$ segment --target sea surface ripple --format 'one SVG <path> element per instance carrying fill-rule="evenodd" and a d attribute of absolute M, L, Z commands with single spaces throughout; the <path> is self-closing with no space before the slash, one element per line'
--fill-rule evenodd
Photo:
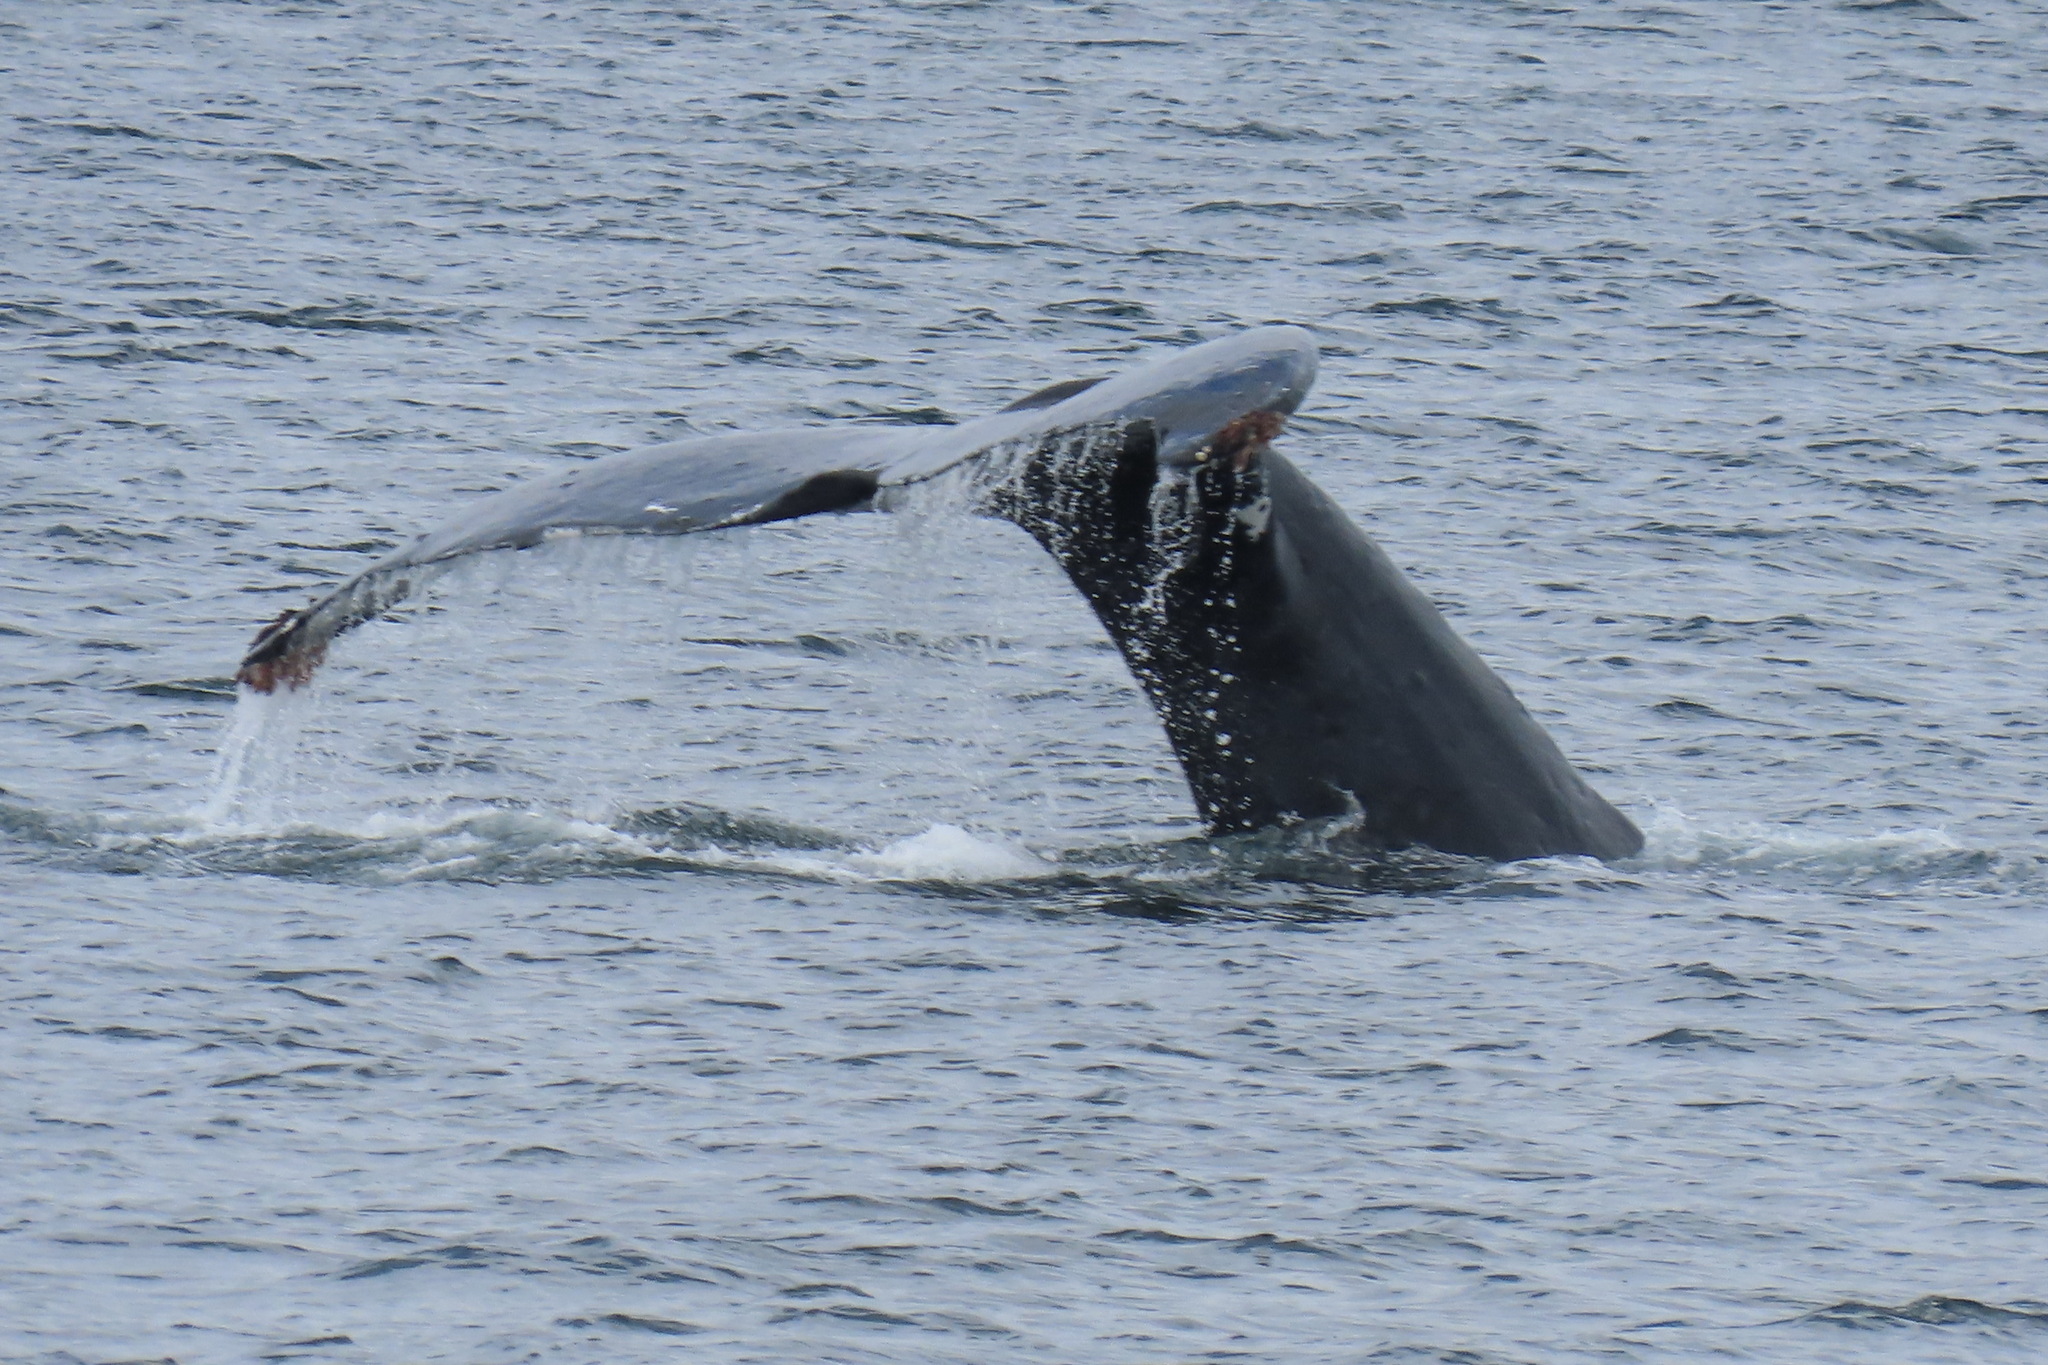
<path fill-rule="evenodd" d="M 2035 1361 L 2048 1339 L 2048 39 L 2041 0 L 1546 2 L 452 4 L 451 0 L 0 3 L 0 1094 L 0 1360 L 36 1365 L 274 1361 L 1392 1362 Z M 572 542 L 465 564 L 419 601 L 348 638 L 314 689 L 239 701 L 227 676 L 250 631 L 491 489 L 664 438 L 828 421 L 953 422 L 1037 388 L 1275 319 L 1316 331 L 1323 376 L 1283 447 L 1372 530 L 1650 839 L 1628 863 L 1371 857 L 1341 822 L 1205 840 L 1158 726 L 1084 604 L 1020 533 L 963 516 L 940 489 L 899 517 L 836 517 L 681 543 Z"/>

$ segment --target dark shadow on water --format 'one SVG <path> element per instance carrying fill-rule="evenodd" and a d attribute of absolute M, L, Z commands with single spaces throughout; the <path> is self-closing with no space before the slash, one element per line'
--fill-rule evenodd
<path fill-rule="evenodd" d="M 833 832 L 757 813 L 728 811 L 698 803 L 682 802 L 660 807 L 622 813 L 611 822 L 612 829 L 645 836 L 678 848 L 714 847 L 751 850 L 855 850 L 859 842 Z"/>
<path fill-rule="evenodd" d="M 1853 1329 L 1871 1330 L 1914 1326 L 1967 1327 L 1998 1330 L 2002 1332 L 2048 1330 L 2048 1309 L 2038 1304 L 2004 1306 L 1948 1295 L 1927 1295 L 1896 1307 L 1849 1300 L 1824 1307 L 1785 1321 L 1791 1323 L 1818 1323 Z"/>
<path fill-rule="evenodd" d="M 1390 916 L 1397 912 L 1380 897 L 1357 892 L 1306 894 L 1297 883 L 1261 883 L 1244 878 L 1187 883 L 1068 872 L 1024 880 L 986 883 L 958 883 L 927 880 L 893 883 L 898 890 L 997 915 L 1022 914 L 1060 920 L 1094 917 L 1142 920 L 1166 924 L 1232 921 L 1318 923 Z"/>
<path fill-rule="evenodd" d="M 1064 854 L 1054 875 L 974 884 L 921 883 L 919 888 L 956 902 L 967 901 L 1053 916 L 1100 915 L 1168 922 L 1232 920 L 1310 924 L 1394 916 L 1406 901 L 1466 893 L 1497 884 L 1510 869 L 1500 864 L 1423 849 L 1388 850 L 1362 835 L 1353 820 L 1315 821 L 1243 834 L 1074 850 Z"/>

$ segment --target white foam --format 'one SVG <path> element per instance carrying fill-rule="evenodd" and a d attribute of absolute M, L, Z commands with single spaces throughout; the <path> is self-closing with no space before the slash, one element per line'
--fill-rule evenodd
<path fill-rule="evenodd" d="M 1861 834 L 1821 831 L 1792 826 L 1748 822 L 1712 828 L 1671 807 L 1659 807 L 1644 827 L 1647 842 L 1641 860 L 1653 867 L 1683 871 L 1702 866 L 1754 870 L 1789 869 L 1836 871 L 1851 874 L 1911 872 L 1971 851 L 1947 832 L 1937 828 L 1897 829 Z"/>
<path fill-rule="evenodd" d="M 965 882 L 1004 880 L 1045 875 L 1054 870 L 1052 865 L 1023 848 L 977 836 L 954 824 L 935 824 L 920 834 L 887 845 L 877 852 L 849 854 L 847 863 L 884 879 Z"/>
<path fill-rule="evenodd" d="M 1058 869 L 1027 849 L 942 823 L 878 849 L 846 852 L 794 850 L 740 851 L 711 846 L 677 848 L 594 819 L 557 811 L 451 803 L 414 811 L 372 810 L 349 818 L 308 820 L 283 817 L 267 808 L 255 809 L 235 780 L 246 757 L 224 757 L 221 790 L 207 807 L 181 819 L 96 821 L 95 842 L 105 849 L 162 849 L 244 871 L 283 870 L 300 876 L 321 863 L 345 879 L 387 883 L 599 872 L 626 863 L 736 871 L 842 884 L 913 881 L 967 884 L 1043 876 Z M 261 751 L 261 714 L 237 738 Z M 337 839 L 349 847 L 318 848 Z"/>

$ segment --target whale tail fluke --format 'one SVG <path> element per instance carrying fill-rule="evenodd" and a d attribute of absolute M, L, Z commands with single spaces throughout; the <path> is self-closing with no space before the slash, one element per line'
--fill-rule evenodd
<path fill-rule="evenodd" d="M 1160 716 L 1202 816 L 1217 833 L 1348 814 L 1378 843 L 1503 859 L 1566 854 L 1624 858 L 1641 849 L 1640 831 L 1587 784 L 1505 685 L 1356 523 L 1271 445 L 1313 381 L 1316 353 L 1307 332 L 1278 326 L 1243 332 L 1108 379 L 1053 384 L 992 415 L 953 427 L 842 426 L 689 441 L 616 456 L 494 494 L 306 607 L 280 614 L 251 643 L 236 678 L 258 693 L 304 685 L 340 634 L 392 607 L 457 558 L 577 534 L 684 534 L 892 504 L 891 492 L 968 465 L 981 510 L 1020 525 L 1058 561 L 1094 609 Z"/>
<path fill-rule="evenodd" d="M 447 526 L 426 535 L 344 582 L 306 607 L 285 612 L 258 632 L 241 661 L 236 681 L 258 692 L 300 688 L 314 675 L 335 638 L 409 598 L 454 561 L 477 553 L 531 548 L 555 537 L 577 535 L 675 535 L 784 520 L 869 505 L 888 457 L 915 446 L 923 429 L 875 427 L 857 431 L 814 429 L 672 443 L 576 467 L 554 478 L 521 484 L 480 500 Z"/>
<path fill-rule="evenodd" d="M 1200 812 L 1213 831 L 1252 830 L 1292 820 L 1357 815 L 1367 835 L 1388 849 L 1416 845 L 1500 859 L 1569 854 L 1616 858 L 1638 853 L 1644 840 L 1634 824 L 1592 789 L 1507 687 L 1392 562 L 1325 493 L 1269 445 L 1282 424 L 1278 414 L 1253 412 L 1226 427 L 1190 465 L 1162 465 L 1152 423 L 1073 434 L 1046 442 L 1012 465 L 987 495 L 987 509 L 1020 525 L 1054 557 L 1093 607 L 1163 722 Z"/>

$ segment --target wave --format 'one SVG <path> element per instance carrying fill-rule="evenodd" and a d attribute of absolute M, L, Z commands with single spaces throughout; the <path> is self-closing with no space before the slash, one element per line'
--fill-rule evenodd
<path fill-rule="evenodd" d="M 1719 827 L 1698 821 L 1671 807 L 1659 807 L 1643 825 L 1647 843 L 1634 865 L 1652 871 L 1769 873 L 1874 891 L 1903 890 L 1941 884 L 1954 890 L 2010 891 L 2039 884 L 2048 870 L 2039 854 L 2027 851 L 1970 846 L 1940 828 L 1922 828 L 1859 833 L 1818 830 L 1793 825 L 1746 822 Z"/>
<path fill-rule="evenodd" d="M 593 818 L 509 801 L 452 803 L 415 812 L 377 811 L 354 821 L 323 823 L 296 821 L 269 828 L 201 811 L 186 818 L 49 811 L 0 792 L 0 832 L 56 861 L 91 870 L 166 875 L 236 874 L 384 885 L 426 881 L 549 882 L 567 878 L 697 871 L 750 873 L 835 882 L 919 882 L 968 885 L 1040 878 L 1059 873 L 1059 867 L 1023 846 L 942 823 L 909 837 L 876 845 L 775 817 L 684 803 Z"/>
<path fill-rule="evenodd" d="M 1783 825 L 1710 826 L 1666 807 L 1646 823 L 1647 847 L 1639 858 L 1610 866 L 1588 858 L 1551 858 L 1504 864 L 1417 849 L 1389 851 L 1372 844 L 1356 818 L 1307 822 L 1245 834 L 1047 850 L 1002 834 L 941 822 L 895 840 L 863 838 L 758 812 L 733 811 L 693 802 L 595 813 L 564 811 L 513 798 L 472 798 L 314 821 L 274 819 L 241 803 L 217 801 L 183 816 L 52 811 L 0 790 L 0 837 L 17 846 L 16 857 L 101 872 L 169 876 L 242 875 L 370 885 L 444 881 L 488 883 L 699 874 L 931 889 L 953 898 L 1007 903 L 1043 912 L 1310 918 L 1394 913 L 1393 901 L 1416 897 L 1540 899 L 1645 889 L 1661 879 L 1739 876 L 1749 881 L 1882 893 L 1934 886 L 1948 891 L 2006 893 L 2048 882 L 2039 856 L 1968 846 L 1937 829 L 1837 835 Z"/>
<path fill-rule="evenodd" d="M 242 809 L 203 809 L 183 817 L 54 812 L 0 792 L 0 832 L 33 860 L 91 871 L 166 876 L 245 875 L 384 886 L 423 882 L 548 883 L 574 878 L 706 874 L 932 890 L 956 899 L 1004 903 L 1050 913 L 1103 912 L 1158 918 L 1199 915 L 1307 917 L 1372 913 L 1357 897 L 1490 887 L 1528 889 L 1548 875 L 1601 877 L 1599 865 L 1571 859 L 1503 867 L 1421 851 L 1388 854 L 1364 844 L 1352 822 L 1330 821 L 1244 835 L 1046 853 L 1002 836 L 941 822 L 896 840 L 867 840 L 766 815 L 685 803 L 592 816 L 507 800 L 437 804 L 412 811 L 377 811 L 352 820 L 254 822 Z"/>

